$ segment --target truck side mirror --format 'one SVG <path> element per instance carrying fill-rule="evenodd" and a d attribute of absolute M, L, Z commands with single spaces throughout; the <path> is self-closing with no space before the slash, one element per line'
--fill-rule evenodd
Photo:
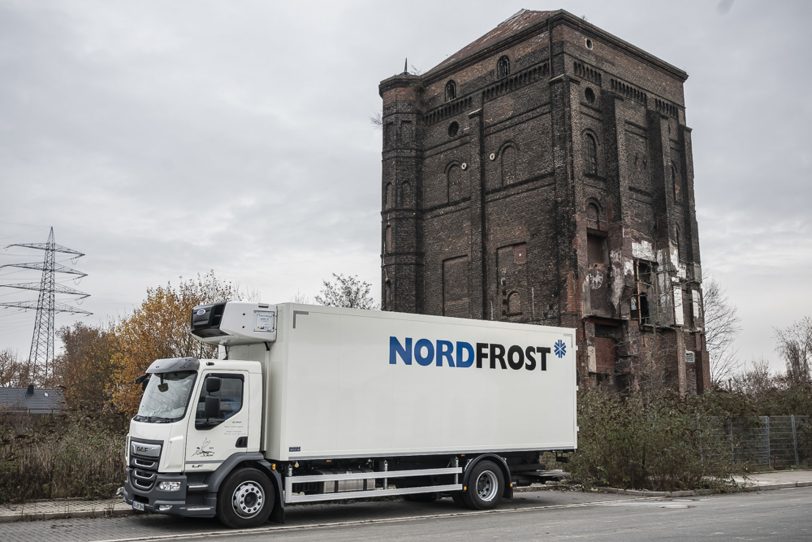
<path fill-rule="evenodd" d="M 220 399 L 216 397 L 207 396 L 205 399 L 205 417 L 208 419 L 214 418 L 218 418 L 220 414 Z"/>
<path fill-rule="evenodd" d="M 221 380 L 219 377 L 211 376 L 206 379 L 206 390 L 207 394 L 218 392 L 221 388 Z"/>

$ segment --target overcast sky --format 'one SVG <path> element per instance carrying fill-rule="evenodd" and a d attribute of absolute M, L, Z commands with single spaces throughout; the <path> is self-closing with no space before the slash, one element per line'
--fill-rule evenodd
<path fill-rule="evenodd" d="M 95 314 L 87 320 L 103 324 L 125 315 L 143 300 L 146 289 L 210 270 L 271 302 L 288 301 L 298 292 L 312 298 L 331 271 L 355 274 L 370 282 L 379 297 L 380 131 L 368 120 L 380 110 L 379 81 L 402 70 L 405 56 L 413 70 L 426 71 L 522 8 L 543 10 L 563 8 L 689 72 L 686 90 L 687 122 L 692 128 L 697 209 L 704 271 L 720 282 L 739 311 L 743 329 L 736 344 L 743 361 L 767 357 L 775 368 L 783 367 L 774 350 L 773 330 L 812 313 L 812 146 L 810 140 L 812 65 L 811 1 L 666 1 L 424 1 L 63 1 L 0 0 L 0 264 L 40 260 L 43 253 L 4 246 L 21 242 L 44 242 L 53 225 L 57 242 L 88 254 L 73 264 L 90 275 L 76 284 L 67 276 L 62 282 L 93 294 L 81 306 Z M 0 349 L 10 348 L 27 358 L 35 313 L 0 309 Z M 0 282 L 39 281 L 38 272 L 0 269 Z M 0 301 L 35 299 L 37 293 L 0 287 Z M 73 323 L 72 316 L 57 315 L 57 327 Z"/>

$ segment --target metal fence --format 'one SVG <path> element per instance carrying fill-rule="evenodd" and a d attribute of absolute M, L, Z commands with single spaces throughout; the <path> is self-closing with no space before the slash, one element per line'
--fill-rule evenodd
<path fill-rule="evenodd" d="M 730 443 L 733 461 L 747 464 L 780 468 L 798 465 L 809 465 L 812 461 L 812 423 L 809 416 L 791 416 L 765 416 L 727 420 L 725 424 L 726 435 Z"/>

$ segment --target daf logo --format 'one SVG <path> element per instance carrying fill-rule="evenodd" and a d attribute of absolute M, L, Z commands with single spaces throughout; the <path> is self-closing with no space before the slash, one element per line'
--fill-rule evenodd
<path fill-rule="evenodd" d="M 144 453 L 150 451 L 150 449 L 144 446 L 136 445 L 135 448 L 137 453 Z"/>

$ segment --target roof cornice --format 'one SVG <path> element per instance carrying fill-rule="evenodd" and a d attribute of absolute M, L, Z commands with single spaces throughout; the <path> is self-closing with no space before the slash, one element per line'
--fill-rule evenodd
<path fill-rule="evenodd" d="M 564 10 L 556 10 L 548 17 L 463 58 L 446 66 L 435 72 L 429 71 L 420 78 L 426 85 L 442 79 L 462 68 L 472 65 L 510 46 L 544 30 L 550 30 L 558 24 L 566 24 L 581 31 L 589 33 L 660 70 L 679 79 L 683 82 L 688 78 L 687 72 L 672 65 L 587 21 Z"/>

